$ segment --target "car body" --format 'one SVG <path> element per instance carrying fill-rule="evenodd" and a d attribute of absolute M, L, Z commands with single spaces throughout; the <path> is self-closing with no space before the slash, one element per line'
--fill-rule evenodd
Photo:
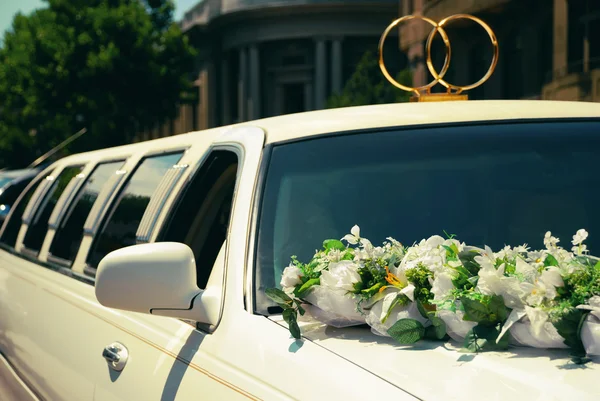
<path fill-rule="evenodd" d="M 515 349 L 501 353 L 470 354 L 459 352 L 460 343 L 425 343 L 402 347 L 361 327 L 337 329 L 308 321 L 302 322 L 303 340 L 292 339 L 277 309 L 264 297 L 264 289 L 275 286 L 292 253 L 306 259 L 328 235 L 340 237 L 355 223 L 378 239 L 388 234 L 412 242 L 445 229 L 459 231 L 473 242 L 488 241 L 493 244 L 543 236 L 546 223 L 557 233 L 574 232 L 571 225 L 584 224 L 591 233 L 590 249 L 599 241 L 593 236 L 600 224 L 593 197 L 600 189 L 594 162 L 600 140 L 600 104 L 530 101 L 461 101 L 453 102 L 392 104 L 327 110 L 276 117 L 66 157 L 48 167 L 24 190 L 0 232 L 0 382 L 9 400 L 215 400 L 260 399 L 268 400 L 375 399 L 414 400 L 545 399 L 599 400 L 598 365 L 573 366 L 564 350 Z"/>

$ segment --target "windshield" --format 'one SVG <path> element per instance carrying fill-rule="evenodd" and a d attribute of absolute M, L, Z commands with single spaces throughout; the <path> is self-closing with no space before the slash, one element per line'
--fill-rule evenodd
<path fill-rule="evenodd" d="M 255 277 L 255 306 L 258 313 L 268 313 L 267 308 L 275 305 L 263 294 L 266 288 L 278 286 L 282 272 L 293 254 L 306 263 L 322 245 L 323 239 L 342 238 L 356 224 L 360 226 L 362 236 L 380 244 L 390 236 L 408 246 L 432 235 L 456 234 L 458 239 L 473 245 L 488 245 L 497 252 L 505 245 L 527 244 L 536 249 L 543 248 L 543 236 L 548 230 L 561 239 L 561 245 L 570 250 L 572 235 L 582 227 L 590 232 L 588 245 L 592 252 L 600 253 L 600 178 L 597 155 L 600 151 L 600 122 L 561 122 L 496 124 L 392 130 L 325 137 L 273 146 L 269 161 L 259 216 Z"/>

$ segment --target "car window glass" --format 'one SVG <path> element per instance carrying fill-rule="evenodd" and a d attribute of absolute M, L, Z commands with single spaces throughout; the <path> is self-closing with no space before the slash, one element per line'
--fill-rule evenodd
<path fill-rule="evenodd" d="M 214 264 L 221 248 L 226 238 L 232 206 L 232 202 L 235 190 L 238 161 L 236 154 L 228 151 L 214 151 L 209 156 L 186 188 L 178 201 L 165 229 L 158 238 L 162 241 L 171 241 L 184 243 L 190 247 L 194 253 L 197 269 L 197 283 L 199 288 L 205 288 Z"/>
<path fill-rule="evenodd" d="M 5 222 L 4 230 L 0 239 L 0 242 L 10 247 L 14 247 L 22 224 L 22 217 L 25 210 L 32 197 L 33 194 L 44 180 L 44 176 L 36 181 L 34 185 L 31 186 L 18 203 L 18 204 L 14 206 L 12 214 L 7 222 Z"/>
<path fill-rule="evenodd" d="M 48 228 L 48 221 L 56 205 L 58 200 L 71 180 L 83 170 L 82 164 L 77 166 L 71 166 L 64 168 L 43 198 L 39 208 L 35 212 L 33 219 L 26 233 L 23 243 L 26 248 L 30 250 L 36 251 L 40 250 Z"/>
<path fill-rule="evenodd" d="M 120 169 L 124 162 L 122 160 L 106 163 L 102 163 L 95 167 L 79 191 L 73 202 L 69 205 L 69 209 L 59 226 L 51 245 L 50 250 L 51 256 L 59 258 L 67 262 L 72 262 L 76 256 L 83 234 L 84 224 L 100 192 L 109 179 L 116 171 Z"/>
<path fill-rule="evenodd" d="M 548 230 L 565 242 L 581 227 L 593 233 L 600 222 L 600 212 L 595 202 L 600 194 L 600 178 L 596 169 L 600 140 L 598 122 L 521 123 L 477 125 L 393 130 L 326 137 L 273 146 L 261 204 L 257 251 L 257 308 L 265 313 L 272 303 L 264 294 L 264 289 L 279 285 L 282 273 L 294 254 L 300 261 L 308 262 L 326 238 L 343 238 L 356 223 L 360 228 L 360 235 L 380 245 L 389 235 L 406 245 L 434 235 L 456 234 L 460 240 L 472 245 L 500 250 L 506 244 L 514 246 L 526 243 L 534 249 L 544 249 L 543 236 Z M 590 249 L 600 249 L 600 237 L 591 237 L 587 242 Z"/>
<path fill-rule="evenodd" d="M 94 269 L 105 255 L 113 251 L 136 243 L 136 232 L 151 197 L 166 172 L 179 161 L 183 152 L 177 152 L 158 156 L 146 157 L 138 166 L 114 203 L 103 225 L 99 235 L 95 240 L 87 261 L 88 269 Z"/>
<path fill-rule="evenodd" d="M 1 178 L 0 179 L 0 188 L 12 181 L 15 179 L 12 177 L 3 177 Z"/>
<path fill-rule="evenodd" d="M 8 185 L 1 191 L 0 196 L 0 204 L 8 207 L 12 206 L 26 186 L 31 182 L 34 177 L 31 177 L 19 180 L 15 180 Z"/>

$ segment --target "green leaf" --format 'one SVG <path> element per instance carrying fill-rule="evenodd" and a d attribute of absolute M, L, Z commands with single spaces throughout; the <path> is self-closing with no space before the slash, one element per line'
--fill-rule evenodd
<path fill-rule="evenodd" d="M 301 306 L 301 302 L 297 301 L 296 300 L 297 309 L 299 314 L 302 316 L 305 314 L 305 309 Z"/>
<path fill-rule="evenodd" d="M 436 338 L 440 340 L 444 338 L 445 337 L 447 333 L 446 326 L 445 322 L 441 319 L 435 316 L 431 318 L 432 326 L 430 327 L 434 327 Z"/>
<path fill-rule="evenodd" d="M 386 332 L 397 341 L 402 344 L 411 344 L 416 342 L 424 338 L 425 333 L 425 329 L 423 325 L 418 321 L 413 319 L 400 319 Z"/>
<path fill-rule="evenodd" d="M 429 319 L 429 316 L 421 301 L 417 300 L 416 301 L 417 308 L 422 317 L 426 318 L 424 319 Z"/>
<path fill-rule="evenodd" d="M 376 283 L 376 284 L 369 288 L 361 291 L 362 293 L 368 296 L 372 296 L 377 293 L 381 288 L 384 285 L 381 283 Z"/>
<path fill-rule="evenodd" d="M 585 355 L 585 350 L 580 337 L 580 326 L 587 313 L 579 309 L 571 308 L 564 312 L 559 319 L 553 322 L 554 327 L 556 328 L 558 332 L 564 339 L 564 343 L 571 348 L 572 351 L 577 355 Z"/>
<path fill-rule="evenodd" d="M 301 331 L 296 321 L 295 320 L 289 324 L 289 330 L 292 336 L 296 339 L 301 339 Z"/>
<path fill-rule="evenodd" d="M 496 341 L 500 333 L 501 325 L 499 324 L 495 326 L 477 325 L 470 330 L 465 338 L 465 348 L 472 352 L 478 352 L 498 350 L 504 350 L 508 348 L 508 331 L 497 344 Z"/>
<path fill-rule="evenodd" d="M 558 266 L 559 264 L 555 257 L 548 253 L 544 261 L 544 265 L 547 267 L 548 266 Z"/>
<path fill-rule="evenodd" d="M 288 324 L 290 333 L 294 338 L 299 339 L 301 338 L 301 332 L 299 327 L 297 323 L 297 315 L 295 310 L 291 308 L 284 310 L 282 315 L 284 320 Z"/>
<path fill-rule="evenodd" d="M 292 320 L 296 320 L 296 313 L 295 309 L 291 308 L 287 308 L 289 309 L 285 309 L 282 314 L 284 321 L 285 321 L 289 324 Z"/>
<path fill-rule="evenodd" d="M 346 249 L 346 248 L 342 242 L 336 239 L 328 239 L 323 242 L 323 247 L 327 250 L 334 250 L 334 249 L 342 251 Z"/>
<path fill-rule="evenodd" d="M 302 298 L 313 285 L 317 285 L 320 284 L 320 278 L 312 278 L 314 279 L 310 279 L 306 282 L 300 287 L 294 291 L 295 295 L 299 298 Z"/>
<path fill-rule="evenodd" d="M 478 322 L 487 321 L 490 314 L 488 307 L 480 302 L 466 297 L 462 297 L 461 302 L 464 308 L 465 313 L 462 320 L 469 321 Z"/>
<path fill-rule="evenodd" d="M 509 309 L 506 307 L 502 296 L 498 295 L 493 295 L 489 305 L 489 309 L 496 319 L 490 319 L 493 321 L 505 322 L 508 317 L 509 313 Z"/>
<path fill-rule="evenodd" d="M 265 290 L 265 295 L 276 303 L 284 309 L 292 306 L 293 302 L 291 298 L 287 294 L 281 290 L 276 288 L 269 288 Z"/>
<path fill-rule="evenodd" d="M 463 265 L 469 272 L 470 276 L 477 276 L 480 268 L 479 264 L 475 261 L 475 257 L 479 256 L 479 253 L 475 251 L 471 251 L 465 252 L 465 251 L 458 254 L 459 258 Z"/>

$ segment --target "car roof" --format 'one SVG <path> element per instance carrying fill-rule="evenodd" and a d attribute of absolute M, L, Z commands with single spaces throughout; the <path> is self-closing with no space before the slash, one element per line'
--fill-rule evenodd
<path fill-rule="evenodd" d="M 234 127 L 252 126 L 262 128 L 266 133 L 266 144 L 270 144 L 338 132 L 389 127 L 412 126 L 431 124 L 448 124 L 466 122 L 575 118 L 600 118 L 600 103 L 523 100 L 512 101 L 502 100 L 484 100 L 480 101 L 425 102 L 373 105 L 321 110 L 278 116 L 162 138 L 112 148 L 93 151 L 70 156 L 60 159 L 64 163 L 80 162 L 90 158 L 103 157 L 108 154 L 116 156 L 130 152 L 140 152 L 186 144 L 200 140 L 209 144 Z"/>
<path fill-rule="evenodd" d="M 467 122 L 538 119 L 575 118 L 600 118 L 600 103 L 529 100 L 485 100 L 483 101 L 456 101 L 404 103 L 364 106 L 324 110 L 289 115 L 254 121 L 253 124 L 260 126 L 267 131 L 267 143 L 273 143 L 328 133 L 375 128 L 422 125 L 427 124 L 447 124 Z"/>

